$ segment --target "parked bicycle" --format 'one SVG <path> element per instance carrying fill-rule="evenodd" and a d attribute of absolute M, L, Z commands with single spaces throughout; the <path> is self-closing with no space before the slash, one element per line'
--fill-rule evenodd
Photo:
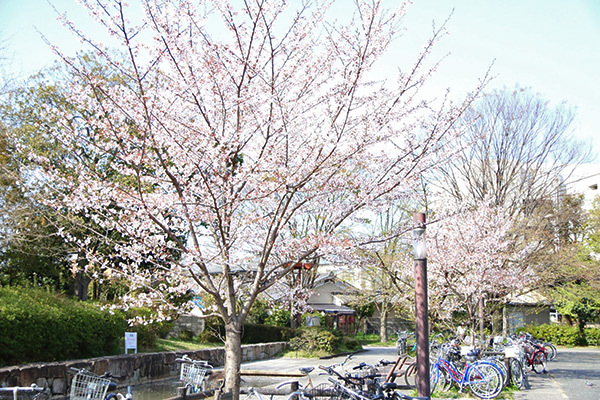
<path fill-rule="evenodd" d="M 414 333 L 409 331 L 396 331 L 397 338 L 396 345 L 396 351 L 397 355 L 402 356 L 408 354 L 408 349 L 407 342 L 409 337 L 414 336 Z"/>
<path fill-rule="evenodd" d="M 329 382 L 333 385 L 333 391 L 337 399 L 354 400 L 430 400 L 430 396 L 424 397 L 413 397 L 399 391 L 400 386 L 393 382 L 388 382 L 378 385 L 375 393 L 358 389 L 357 386 L 361 386 L 352 381 L 353 378 L 346 377 L 340 374 L 331 368 L 321 366 L 319 367 L 338 379 L 328 378 Z M 373 377 L 365 376 L 357 379 L 369 380 Z"/>
<path fill-rule="evenodd" d="M 112 381 L 109 374 L 99 375 L 85 369 L 81 369 L 71 368 L 71 371 L 75 373 L 71 385 L 69 396 L 69 400 L 106 400 L 117 399 L 121 400 L 125 399 L 130 400 L 132 397 L 131 388 L 127 387 L 127 394 L 115 393 L 117 387 L 116 383 Z"/>
<path fill-rule="evenodd" d="M 546 371 L 547 361 L 548 358 L 546 349 L 540 345 L 536 344 L 530 344 L 525 346 L 525 355 L 526 365 L 530 367 L 534 372 L 538 374 L 548 372 Z"/>
<path fill-rule="evenodd" d="M 211 375 L 213 368 L 207 361 L 201 360 L 192 360 L 189 356 L 185 355 L 180 358 L 178 358 L 174 361 L 181 363 L 180 375 L 180 379 L 188 390 L 189 394 L 192 394 L 208 390 L 209 388 L 207 384 L 207 378 Z"/>
<path fill-rule="evenodd" d="M 430 367 L 430 389 L 432 394 L 436 388 L 443 390 L 447 390 L 455 383 L 458 387 L 460 392 L 467 386 L 475 396 L 486 399 L 490 399 L 498 396 L 502 389 L 502 373 L 495 364 L 475 360 L 476 356 L 466 356 L 464 365 L 460 365 L 450 360 L 447 356 L 450 345 L 446 344 L 441 346 L 441 351 Z"/>
<path fill-rule="evenodd" d="M 13 400 L 17 400 L 19 396 L 19 393 L 27 393 L 31 399 L 36 400 L 41 400 L 49 398 L 50 394 L 49 390 L 42 387 L 37 386 L 35 383 L 30 386 L 26 386 L 22 387 L 18 386 L 10 387 L 0 387 L 0 394 L 5 393 L 13 394 L 12 395 Z"/>
<path fill-rule="evenodd" d="M 331 385 L 324 383 L 312 388 L 298 388 L 287 395 L 286 400 L 331 400 L 336 397 L 336 393 Z M 242 398 L 245 400 L 263 400 L 263 394 L 254 387 L 250 387 L 243 391 L 246 396 Z M 278 386 L 279 388 L 290 383 L 286 382 Z M 270 396 L 271 400 L 274 396 Z"/>

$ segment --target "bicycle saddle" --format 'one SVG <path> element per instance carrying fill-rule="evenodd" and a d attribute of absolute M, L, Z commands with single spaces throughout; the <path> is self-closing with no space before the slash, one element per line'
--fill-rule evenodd
<path fill-rule="evenodd" d="M 481 350 L 479 349 L 472 349 L 468 351 L 467 356 L 473 356 L 477 357 L 481 352 Z"/>
<path fill-rule="evenodd" d="M 314 370 L 314 367 L 300 367 L 299 369 L 303 374 L 307 375 Z"/>

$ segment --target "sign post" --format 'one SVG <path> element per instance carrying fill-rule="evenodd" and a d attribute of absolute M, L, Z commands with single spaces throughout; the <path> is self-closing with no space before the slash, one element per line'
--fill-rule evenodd
<path fill-rule="evenodd" d="M 127 354 L 129 349 L 133 349 L 135 354 L 137 354 L 137 332 L 125 332 L 125 354 Z"/>

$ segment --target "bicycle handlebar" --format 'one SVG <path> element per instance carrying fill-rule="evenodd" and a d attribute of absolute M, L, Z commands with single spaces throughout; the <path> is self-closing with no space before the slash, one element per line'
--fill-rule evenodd
<path fill-rule="evenodd" d="M 34 391 L 41 392 L 47 389 L 37 386 L 35 383 L 30 386 L 24 387 L 17 386 L 13 387 L 0 387 L 0 392 L 3 391 L 7 391 L 13 392 L 18 391 Z"/>
<path fill-rule="evenodd" d="M 214 368 L 207 362 L 209 361 L 201 360 L 194 360 L 189 357 L 185 355 L 183 357 L 175 359 L 175 362 L 186 363 L 197 365 L 204 366 L 208 368 Z"/>
<path fill-rule="evenodd" d="M 346 377 L 341 374 L 332 367 L 331 366 L 327 366 L 319 365 L 319 368 L 325 371 L 330 375 L 334 375 L 345 382 L 349 382 L 349 378 Z M 333 378 L 327 378 L 331 380 Z"/>
<path fill-rule="evenodd" d="M 354 370 L 361 369 L 367 366 L 368 365 L 364 362 L 361 362 L 361 363 L 357 365 L 352 368 Z"/>

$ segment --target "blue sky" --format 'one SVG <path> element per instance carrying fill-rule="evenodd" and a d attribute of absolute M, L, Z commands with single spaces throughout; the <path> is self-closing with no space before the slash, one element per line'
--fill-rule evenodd
<path fill-rule="evenodd" d="M 449 35 L 440 44 L 435 54 L 438 58 L 449 52 L 431 86 L 440 92 L 448 87 L 459 94 L 473 87 L 493 62 L 492 73 L 495 77 L 489 87 L 515 86 L 530 87 L 552 103 L 564 101 L 577 109 L 577 117 L 574 127 L 575 137 L 590 142 L 596 154 L 600 154 L 600 0 L 415 0 L 405 19 L 407 31 L 386 59 L 390 67 L 409 64 L 431 31 L 432 19 L 439 24 L 454 11 L 448 25 Z M 9 60 L 9 71 L 23 77 L 52 63 L 53 55 L 40 37 L 40 32 L 53 42 L 68 50 L 76 49 L 80 44 L 56 20 L 55 14 L 47 0 L 0 0 L 0 35 L 5 47 L 4 57 Z M 57 9 L 68 12 L 74 19 L 88 25 L 86 13 L 76 4 L 76 0 L 50 0 Z M 352 0 L 339 0 L 344 3 Z"/>

